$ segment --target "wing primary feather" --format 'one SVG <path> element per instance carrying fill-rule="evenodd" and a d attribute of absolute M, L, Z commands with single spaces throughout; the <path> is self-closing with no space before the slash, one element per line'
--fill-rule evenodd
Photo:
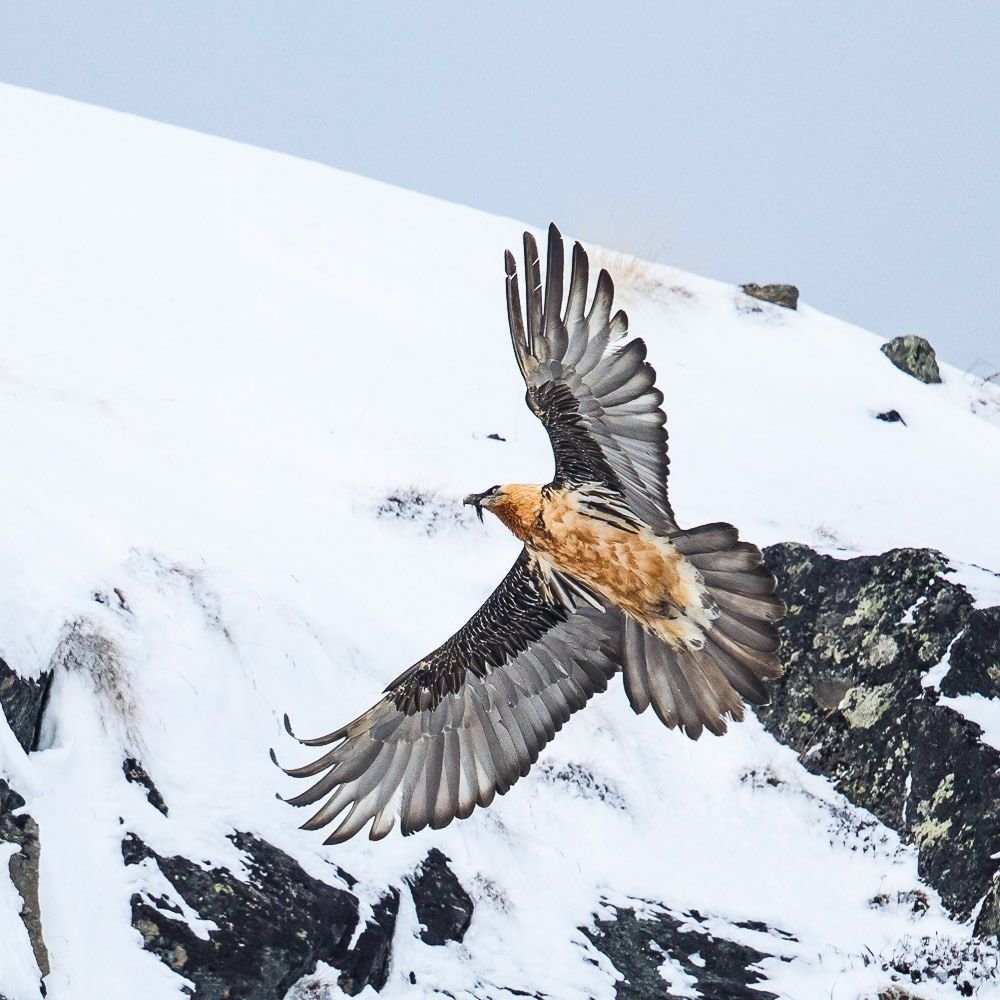
<path fill-rule="evenodd" d="M 402 783 L 402 800 L 400 813 L 401 831 L 407 837 L 426 826 L 428 817 L 426 772 L 428 764 L 428 758 L 425 746 L 418 746 L 415 755 L 411 755 L 411 760 Z"/>
<path fill-rule="evenodd" d="M 588 342 L 586 323 L 584 313 L 585 309 L 589 271 L 589 263 L 587 255 L 580 243 L 576 242 L 573 247 L 570 286 L 565 315 L 565 325 L 568 337 L 568 348 L 563 360 L 564 367 L 575 367 L 582 357 Z"/>
<path fill-rule="evenodd" d="M 528 772 L 543 746 L 559 731 L 570 715 L 606 686 L 620 634 L 620 620 L 573 578 L 565 577 L 550 591 L 539 585 L 539 564 L 524 551 L 509 573 L 476 614 L 451 639 L 398 676 L 377 704 L 337 732 L 339 739 L 315 761 L 291 772 L 314 780 L 294 801 L 302 805 L 321 803 L 305 825 L 308 830 L 330 826 L 328 843 L 341 843 L 371 823 L 368 836 L 375 840 L 387 835 L 397 822 L 404 835 L 429 826 L 438 828 L 471 814 L 477 805 L 487 806 Z"/>
<path fill-rule="evenodd" d="M 525 231 L 524 236 L 526 313 L 527 319 L 527 345 L 528 353 L 540 361 L 546 360 L 547 356 L 541 348 L 542 306 L 540 264 L 536 241 L 531 233 Z"/>
<path fill-rule="evenodd" d="M 545 281 L 545 299 L 543 325 L 547 356 L 554 361 L 563 362 L 568 344 L 568 335 L 561 317 L 563 290 L 564 263 L 563 240 L 555 224 L 550 224 L 548 234 L 547 262 Z"/>
<path fill-rule="evenodd" d="M 383 809 L 375 815 L 369 834 L 369 839 L 374 842 L 382 839 L 388 835 L 395 824 L 396 816 L 394 811 Z"/>
<path fill-rule="evenodd" d="M 413 744 L 401 742 L 397 746 L 396 751 L 383 777 L 379 787 L 379 793 L 373 810 L 379 814 L 375 824 L 381 828 L 381 816 L 386 813 L 395 810 L 389 808 L 398 800 L 401 790 L 401 784 L 409 764 L 414 748 Z"/>
<path fill-rule="evenodd" d="M 340 785 L 316 813 L 302 824 L 301 829 L 308 830 L 316 830 L 332 822 L 351 802 L 353 797 L 350 785 Z"/>
<path fill-rule="evenodd" d="M 431 828 L 440 829 L 447 825 L 458 813 L 460 773 L 461 766 L 460 757 L 460 742 L 458 734 L 453 729 L 443 733 L 442 777 L 439 787 L 437 799 L 432 810 Z"/>
<path fill-rule="evenodd" d="M 509 326 L 513 348 L 522 376 L 528 379 L 529 354 L 526 338 L 515 262 L 513 254 L 508 250 L 505 254 L 506 278 L 506 294 Z"/>
<path fill-rule="evenodd" d="M 444 758 L 445 742 L 443 738 L 429 739 L 427 749 L 428 758 L 425 775 L 426 783 L 426 793 L 429 812 L 433 812 L 441 786 L 444 782 Z"/>
<path fill-rule="evenodd" d="M 563 252 L 563 241 L 560 233 L 555 224 L 550 224 L 548 231 L 547 264 L 545 286 L 545 304 L 544 308 L 546 319 L 559 319 L 562 307 L 564 263 Z"/>

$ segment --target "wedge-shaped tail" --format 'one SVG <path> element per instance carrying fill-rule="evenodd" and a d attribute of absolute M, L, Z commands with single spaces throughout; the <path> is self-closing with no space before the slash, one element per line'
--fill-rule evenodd
<path fill-rule="evenodd" d="M 744 714 L 743 700 L 753 704 L 765 704 L 769 698 L 763 680 L 780 676 L 782 669 L 777 654 L 779 639 L 774 623 L 785 614 L 785 603 L 774 594 L 776 583 L 756 546 L 738 540 L 738 532 L 731 524 L 713 523 L 672 534 L 671 542 L 698 570 L 704 580 L 714 616 L 701 648 L 680 648 L 670 645 L 631 618 L 624 623 L 623 666 L 626 692 L 633 709 L 640 714 L 651 705 L 659 718 L 670 727 L 680 726 L 687 735 L 696 740 L 705 728 L 719 736 L 727 730 L 726 717 L 741 721 Z"/>

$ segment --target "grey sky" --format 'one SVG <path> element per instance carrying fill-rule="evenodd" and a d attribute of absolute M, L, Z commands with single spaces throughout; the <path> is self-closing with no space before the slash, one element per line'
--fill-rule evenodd
<path fill-rule="evenodd" d="M 794 281 L 808 303 L 889 336 L 924 332 L 948 361 L 984 375 L 1000 368 L 1000 9 L 996 2 L 718 2 L 605 4 L 546 2 L 397 4 L 296 0 L 18 2 L 0 0 L 0 79 L 281 150 L 540 225 L 554 219 L 566 231 L 730 281 Z"/>

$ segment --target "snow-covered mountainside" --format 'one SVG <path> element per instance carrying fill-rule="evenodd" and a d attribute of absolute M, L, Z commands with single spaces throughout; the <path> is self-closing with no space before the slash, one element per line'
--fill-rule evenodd
<path fill-rule="evenodd" d="M 133 897 L 164 900 L 163 910 L 210 944 L 218 926 L 182 897 L 149 856 L 190 859 L 196 872 L 229 869 L 205 890 L 231 895 L 248 875 L 247 834 L 286 853 L 312 878 L 357 895 L 366 919 L 391 887 L 399 893 L 387 978 L 379 996 L 613 998 L 620 972 L 592 940 L 611 913 L 702 915 L 678 935 L 692 961 L 665 954 L 659 975 L 670 996 L 712 996 L 689 971 L 705 961 L 690 941 L 705 931 L 762 953 L 759 988 L 795 1000 L 876 996 L 892 981 L 885 965 L 923 938 L 961 951 L 972 934 L 917 877 L 917 853 L 886 827 L 860 845 L 846 816 L 873 823 L 753 719 L 695 743 L 630 710 L 619 681 L 571 721 L 512 792 L 445 831 L 323 848 L 321 836 L 296 829 L 306 816 L 275 798 L 302 790 L 269 761 L 271 746 L 284 764 L 310 758 L 283 730 L 283 712 L 303 736 L 328 732 L 371 705 L 385 683 L 460 626 L 511 565 L 519 546 L 495 521 L 480 526 L 459 499 L 498 482 L 548 481 L 552 463 L 543 428 L 527 410 L 505 323 L 502 250 L 519 245 L 522 225 L 281 155 L 5 86 L 0 89 L 0 453 L 0 656 L 22 678 L 52 677 L 33 753 L 0 718 L 0 777 L 21 797 L 39 832 L 37 898 L 51 1000 L 163 1000 L 184 996 L 188 953 L 161 962 L 134 914 Z M 1000 603 L 1000 395 L 945 364 L 942 385 L 924 385 L 892 366 L 879 350 L 883 339 L 800 304 L 797 312 L 757 301 L 730 285 L 592 250 L 613 272 L 633 333 L 645 338 L 667 402 L 673 504 L 682 525 L 729 519 L 760 546 L 792 540 L 843 556 L 911 546 L 939 549 L 982 605 Z M 465 938 L 439 947 L 423 940 L 408 880 L 436 847 L 475 905 Z M 39 998 L 40 962 L 20 913 L 26 901 L 0 868 L 0 997 Z M 341 996 L 337 971 L 324 964 L 297 996 Z M 123 771 L 123 760 L 138 760 L 168 809 L 165 815 Z M 915 986 L 921 997 L 958 997 L 957 978 Z M 977 721 L 1000 732 L 998 703 L 976 696 Z M 984 965 L 974 976 L 981 997 L 1000 995 Z M 928 907 L 871 904 L 918 891 Z M 122 843 L 146 845 L 126 864 Z M 18 847 L 0 840 L 3 868 Z M 795 275 L 746 275 L 747 280 L 794 280 Z M 894 408 L 906 423 L 875 419 Z"/>

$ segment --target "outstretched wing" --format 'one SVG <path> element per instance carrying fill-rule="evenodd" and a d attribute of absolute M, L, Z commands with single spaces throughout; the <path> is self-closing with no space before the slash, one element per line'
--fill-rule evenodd
<path fill-rule="evenodd" d="M 527 386 L 526 402 L 547 428 L 556 462 L 554 485 L 565 486 L 597 482 L 620 495 L 643 521 L 660 534 L 677 530 L 666 489 L 668 465 L 663 395 L 655 386 L 655 371 L 647 361 L 645 341 L 636 338 L 609 353 L 608 347 L 627 334 L 627 316 L 620 309 L 612 318 L 613 283 L 606 269 L 600 272 L 589 311 L 585 312 L 588 288 L 589 260 L 579 242 L 574 245 L 569 291 L 563 312 L 564 264 L 562 238 L 556 226 L 549 225 L 548 258 L 543 295 L 537 246 L 531 233 L 524 234 L 527 325 L 522 315 L 515 260 L 510 250 L 506 254 L 508 319 L 515 353 Z"/>
<path fill-rule="evenodd" d="M 370 840 L 382 839 L 400 816 L 403 834 L 445 826 L 455 818 L 467 818 L 478 804 L 485 807 L 527 773 L 541 751 L 572 713 L 583 707 L 595 692 L 604 690 L 618 667 L 621 614 L 559 573 L 546 569 L 525 550 L 502 582 L 472 618 L 445 643 L 388 685 L 384 698 L 357 719 L 323 738 L 300 741 L 311 746 L 334 744 L 332 748 L 315 762 L 285 772 L 296 777 L 321 777 L 308 790 L 288 801 L 297 806 L 327 800 L 303 826 L 307 829 L 323 828 L 350 809 L 325 843 L 339 843 L 351 838 L 371 819 Z"/>

